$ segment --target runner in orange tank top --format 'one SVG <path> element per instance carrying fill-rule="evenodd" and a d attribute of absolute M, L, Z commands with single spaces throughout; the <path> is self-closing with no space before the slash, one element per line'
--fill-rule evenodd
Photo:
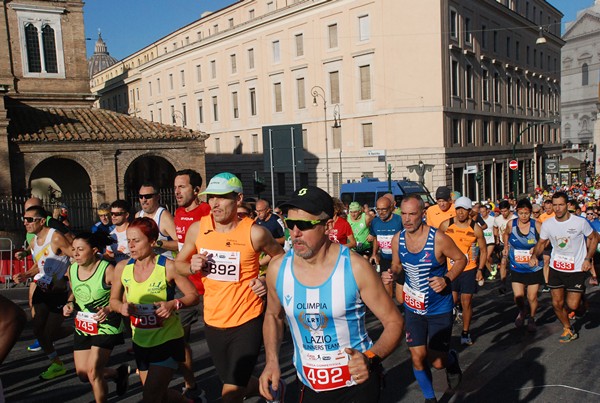
<path fill-rule="evenodd" d="M 259 276 L 259 256 L 261 251 L 272 257 L 283 254 L 283 249 L 266 228 L 257 225 L 249 218 L 238 219 L 237 210 L 243 200 L 243 189 L 241 181 L 233 174 L 221 173 L 212 178 L 204 193 L 212 210 L 210 215 L 191 225 L 187 233 L 184 245 L 176 260 L 177 271 L 183 275 L 201 273 L 204 287 L 204 315 L 206 340 L 222 384 L 222 402 L 242 402 L 244 397 L 258 394 L 258 379 L 251 376 L 262 342 L 262 327 L 264 303 L 262 297 L 266 295 L 265 279 Z"/>
<path fill-rule="evenodd" d="M 472 300 L 473 294 L 477 292 L 477 282 L 483 280 L 482 270 L 486 263 L 487 257 L 487 253 L 486 244 L 482 229 L 474 221 L 470 219 L 470 212 L 472 205 L 471 199 L 465 197 L 460 197 L 455 201 L 456 217 L 450 219 L 445 221 L 441 224 L 439 229 L 447 234 L 454 241 L 457 246 L 465 255 L 468 261 L 467 265 L 463 272 L 452 282 L 452 288 L 454 303 L 458 303 L 460 294 L 460 302 L 462 306 L 463 329 L 461 337 L 461 344 L 466 345 L 472 345 L 473 343 L 469 329 L 472 316 Z M 451 271 L 453 262 L 449 260 L 448 265 Z"/>

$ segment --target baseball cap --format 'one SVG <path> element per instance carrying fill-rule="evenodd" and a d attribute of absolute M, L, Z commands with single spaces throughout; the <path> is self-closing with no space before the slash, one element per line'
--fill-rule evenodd
<path fill-rule="evenodd" d="M 297 208 L 305 211 L 311 214 L 318 215 L 323 212 L 331 218 L 334 216 L 334 206 L 332 197 L 322 189 L 315 186 L 308 186 L 297 189 L 292 195 L 290 200 L 280 205 L 280 207 L 285 213 L 290 208 Z"/>
<path fill-rule="evenodd" d="M 462 196 L 455 201 L 455 207 L 456 209 L 460 208 L 467 209 L 467 210 L 472 208 L 472 201 L 468 197 Z"/>
<path fill-rule="evenodd" d="M 357 202 L 351 202 L 349 206 L 349 210 L 350 212 L 355 211 L 361 211 L 362 209 L 359 203 Z"/>
<path fill-rule="evenodd" d="M 441 186 L 440 188 L 439 186 L 436 192 L 436 200 L 439 199 L 449 200 L 451 197 L 451 193 L 452 193 L 450 188 L 445 186 Z"/>
<path fill-rule="evenodd" d="M 222 195 L 234 192 L 235 193 L 243 193 L 243 187 L 242 183 L 239 178 L 232 174 L 228 172 L 224 172 L 216 175 L 210 180 L 209 184 L 205 190 L 205 191 L 200 194 L 209 194 Z"/>

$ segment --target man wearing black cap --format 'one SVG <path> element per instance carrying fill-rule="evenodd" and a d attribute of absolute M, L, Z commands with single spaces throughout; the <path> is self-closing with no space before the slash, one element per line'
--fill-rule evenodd
<path fill-rule="evenodd" d="M 394 351 L 400 341 L 403 328 L 403 319 L 390 297 L 385 292 L 380 278 L 367 261 L 344 246 L 332 243 L 328 238 L 327 227 L 334 214 L 333 201 L 325 191 L 312 185 L 296 190 L 289 201 L 280 207 L 288 212 L 285 222 L 290 232 L 293 247 L 286 255 L 276 257 L 270 262 L 267 274 L 268 299 L 263 330 L 266 359 L 266 366 L 260 378 L 260 392 L 269 401 L 281 390 L 279 358 L 279 349 L 282 341 L 284 328 L 283 317 L 287 317 L 295 348 L 294 362 L 301 385 L 300 392 L 306 402 L 350 401 L 360 403 L 377 402 L 380 392 L 381 360 Z M 384 329 L 376 343 L 372 342 L 365 330 L 365 315 L 367 306 L 381 322 Z"/>
<path fill-rule="evenodd" d="M 442 186 L 436 190 L 436 200 L 437 204 L 430 207 L 426 210 L 426 222 L 428 226 L 431 226 L 437 229 L 441 223 L 451 218 L 456 216 L 455 206 L 452 203 L 452 193 L 450 187 Z"/>

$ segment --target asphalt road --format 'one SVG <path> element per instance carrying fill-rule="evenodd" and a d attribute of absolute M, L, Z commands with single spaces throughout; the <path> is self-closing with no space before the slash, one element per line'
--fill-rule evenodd
<path fill-rule="evenodd" d="M 433 370 L 435 391 L 440 402 L 503 402 L 600 402 L 600 344 L 600 288 L 588 289 L 587 294 L 590 305 L 588 313 L 574 324 L 579 330 L 579 339 L 563 345 L 557 341 L 562 329 L 552 312 L 549 294 L 540 294 L 540 311 L 538 315 L 538 332 L 529 335 L 524 329 L 516 329 L 513 323 L 517 313 L 512 300 L 512 294 L 498 295 L 498 282 L 486 284 L 474 299 L 474 320 L 471 327 L 475 343 L 468 347 L 460 347 L 460 327 L 455 325 L 452 345 L 460 352 L 460 362 L 465 376 L 457 390 L 451 393 L 447 391 L 444 371 Z M 57 342 L 56 346 L 68 369 L 67 375 L 50 381 L 42 381 L 37 376 L 48 367 L 48 361 L 42 352 L 33 353 L 25 350 L 34 338 L 30 326 L 26 326 L 19 341 L 0 368 L 0 374 L 7 402 L 89 402 L 94 400 L 89 385 L 81 383 L 75 375 L 72 353 L 72 340 L 68 338 Z M 422 402 L 423 398 L 413 375 L 407 347 L 404 342 L 383 364 L 386 370 L 385 385 L 380 402 Z M 219 401 L 220 384 L 204 341 L 202 325 L 193 325 L 194 369 L 198 383 L 205 391 L 209 402 Z M 294 371 L 291 362 L 292 349 L 288 334 L 282 349 L 282 371 L 288 383 L 286 401 L 295 403 L 297 394 Z M 109 401 L 138 402 L 141 397 L 141 385 L 138 377 L 132 374 L 129 392 L 122 399 L 116 396 L 114 383 L 109 384 Z M 128 341 L 113 351 L 110 366 L 116 366 L 124 362 L 134 363 L 133 357 L 127 354 Z M 27 291 L 21 285 L 0 293 L 27 308 Z M 370 315 L 368 323 L 369 331 L 375 338 L 381 330 L 378 321 Z M 183 380 L 177 375 L 170 384 L 172 388 L 181 389 Z M 258 375 L 264 364 L 262 356 L 255 371 Z M 261 398 L 250 398 L 247 402 L 262 402 Z"/>

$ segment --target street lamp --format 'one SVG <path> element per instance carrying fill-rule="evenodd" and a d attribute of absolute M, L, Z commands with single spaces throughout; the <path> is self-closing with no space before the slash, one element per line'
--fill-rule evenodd
<path fill-rule="evenodd" d="M 341 122 L 340 107 L 337 103 L 334 107 L 333 115 L 334 119 L 334 123 L 332 127 L 334 129 L 341 129 Z M 340 184 L 339 185 L 341 190 L 342 176 L 343 178 L 342 161 L 342 145 L 341 130 L 339 136 L 339 165 L 340 175 L 339 180 Z"/>
<path fill-rule="evenodd" d="M 326 160 L 326 174 L 327 188 L 327 192 L 330 193 L 329 170 L 328 144 L 327 113 L 327 103 L 325 97 L 325 92 L 323 88 L 319 86 L 312 86 L 311 93 L 313 97 L 313 106 L 318 106 L 317 97 L 321 98 L 323 102 L 324 116 L 325 142 Z"/>
<path fill-rule="evenodd" d="M 512 160 L 516 160 L 516 146 L 520 139 L 522 134 L 526 132 L 531 128 L 540 125 L 549 123 L 558 124 L 558 119 L 549 120 L 532 122 L 527 122 L 526 127 L 520 131 L 517 135 L 512 147 Z M 512 171 L 513 192 L 515 192 L 514 196 L 517 197 L 518 183 L 518 169 Z"/>
<path fill-rule="evenodd" d="M 172 114 L 172 119 L 175 124 L 176 124 L 176 120 L 177 118 L 181 119 L 182 123 L 182 125 L 185 129 L 186 123 L 186 118 L 184 114 L 180 111 L 176 110 L 174 110 Z"/>

